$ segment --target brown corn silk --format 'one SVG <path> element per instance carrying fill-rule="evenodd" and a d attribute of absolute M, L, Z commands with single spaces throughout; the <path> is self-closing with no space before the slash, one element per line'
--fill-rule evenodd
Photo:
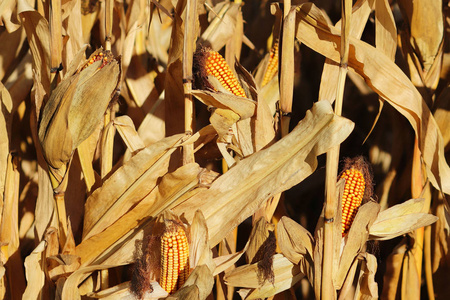
<path fill-rule="evenodd" d="M 161 263 L 160 286 L 170 294 L 174 292 L 183 285 L 189 275 L 189 245 L 186 234 L 182 226 L 172 222 L 167 226 L 161 238 Z"/>

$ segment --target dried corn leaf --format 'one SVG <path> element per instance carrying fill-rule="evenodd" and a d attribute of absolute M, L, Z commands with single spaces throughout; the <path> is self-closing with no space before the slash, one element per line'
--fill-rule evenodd
<path fill-rule="evenodd" d="M 205 218 L 199 209 L 195 214 L 192 224 L 190 226 L 190 236 L 189 261 L 192 269 L 196 266 L 203 265 L 207 266 L 211 272 L 216 268 L 215 264 L 212 258 L 212 254 L 208 240 L 208 231 Z"/>
<path fill-rule="evenodd" d="M 358 282 L 357 293 L 356 299 L 363 299 L 365 300 L 378 299 L 378 286 L 375 280 L 375 276 L 377 269 L 377 258 L 373 255 L 369 253 L 363 253 L 364 259 L 362 265 L 360 275 Z"/>
<path fill-rule="evenodd" d="M 418 300 L 420 299 L 420 278 L 417 269 L 417 265 L 414 254 L 408 249 L 405 254 L 403 258 L 402 273 L 401 282 L 401 299 L 405 299 Z"/>
<path fill-rule="evenodd" d="M 410 26 L 410 43 L 414 49 L 414 53 L 419 56 L 421 64 L 425 72 L 428 71 L 436 58 L 443 39 L 444 28 L 443 23 L 442 4 L 441 0 L 428 3 L 420 1 L 409 2 L 402 0 L 398 2 L 403 11 Z"/>
<path fill-rule="evenodd" d="M 185 194 L 189 195 L 188 191 L 198 184 L 198 176 L 201 171 L 200 167 L 196 164 L 188 164 L 178 169 L 174 172 L 165 175 L 158 186 L 138 204 L 114 223 L 101 232 L 85 240 L 77 246 L 76 252 L 81 258 L 83 267 L 90 264 L 107 264 L 122 265 L 127 263 L 131 263 L 134 259 L 133 254 L 136 240 L 142 240 L 144 232 L 151 232 L 152 224 L 152 218 L 174 205 L 183 200 Z M 196 207 L 192 207 L 188 210 L 196 210 Z"/>
<path fill-rule="evenodd" d="M 217 108 L 228 109 L 234 112 L 238 115 L 240 119 L 245 119 L 249 118 L 255 114 L 256 103 L 252 100 L 226 93 L 215 92 L 195 90 L 191 92 L 195 96 L 207 106 L 211 106 Z"/>
<path fill-rule="evenodd" d="M 6 264 L 9 258 L 14 255 L 19 248 L 19 227 L 18 229 L 19 221 L 19 190 L 20 176 L 18 168 L 19 166 L 19 162 L 18 157 L 10 154 L 7 159 L 7 164 L 5 172 L 5 185 L 4 198 L 1 204 L 1 217 L 0 221 L 1 225 L 0 232 L 0 241 L 2 257 L 2 263 Z"/>
<path fill-rule="evenodd" d="M 32 54 L 34 70 L 36 76 L 35 85 L 39 84 L 42 86 L 47 96 L 50 94 L 50 40 L 49 25 L 46 19 L 39 14 L 34 8 L 30 6 L 26 0 L 18 0 L 17 9 L 22 21 L 22 25 L 26 32 L 31 54 Z"/>
<path fill-rule="evenodd" d="M 214 284 L 214 278 L 211 271 L 207 265 L 200 265 L 195 268 L 191 273 L 182 288 L 172 295 L 169 296 L 165 299 L 181 299 L 179 300 L 188 299 L 197 300 L 206 299 L 211 292 Z"/>
<path fill-rule="evenodd" d="M 226 274 L 224 278 L 226 284 L 230 286 L 251 288 L 255 290 L 249 294 L 247 299 L 256 299 L 269 297 L 290 288 L 298 282 L 298 281 L 305 276 L 300 272 L 300 267 L 291 263 L 287 258 L 280 254 L 276 254 L 273 258 L 274 279 L 274 283 L 267 282 L 263 283 L 258 273 L 259 269 L 257 263 L 239 267 Z"/>
<path fill-rule="evenodd" d="M 14 0 L 6 0 L 1 2 L 0 5 L 0 26 L 5 26 L 8 32 L 10 33 L 16 31 L 20 26 L 18 19 L 17 21 L 16 10 L 16 1 Z"/>
<path fill-rule="evenodd" d="M 79 291 L 78 286 L 81 282 L 81 281 L 86 275 L 99 270 L 103 270 L 114 267 L 109 265 L 94 265 L 90 266 L 81 268 L 70 275 L 67 279 L 64 285 L 62 294 L 61 299 L 64 300 L 72 300 L 81 299 Z"/>
<path fill-rule="evenodd" d="M 382 221 L 376 221 L 370 229 L 370 239 L 378 240 L 382 240 L 391 239 L 396 237 L 413 231 L 419 228 L 430 225 L 437 221 L 439 218 L 430 214 L 422 213 L 410 213 L 412 214 L 399 215 L 395 218 L 389 219 Z"/>
<path fill-rule="evenodd" d="M 250 234 L 249 240 L 249 244 L 246 253 L 247 262 L 251 264 L 260 261 L 269 250 L 267 242 L 270 242 L 269 239 L 270 234 L 274 232 L 274 225 L 267 222 L 267 220 L 261 217 L 255 223 Z"/>
<path fill-rule="evenodd" d="M 302 226 L 291 219 L 285 216 L 283 216 L 280 220 L 277 226 L 277 236 L 278 244 L 283 255 L 295 264 L 298 264 L 303 257 L 303 256 L 308 254 L 313 258 L 313 250 L 314 240 L 311 234 Z"/>
<path fill-rule="evenodd" d="M 45 265 L 45 261 L 43 261 L 43 253 L 45 250 L 46 245 L 46 241 L 41 241 L 38 245 L 26 259 L 24 264 L 25 266 L 26 278 L 28 283 L 25 291 L 23 295 L 23 299 L 39 299 L 45 282 L 45 275 L 44 271 Z"/>
<path fill-rule="evenodd" d="M 210 13 L 209 15 L 211 20 L 209 25 L 207 29 L 202 33 L 200 40 L 201 44 L 207 45 L 215 51 L 219 51 L 235 34 L 236 36 L 236 30 L 238 15 L 240 11 L 239 9 L 241 4 L 237 3 L 229 2 L 224 1 L 216 5 Z"/>
<path fill-rule="evenodd" d="M 173 209 L 177 215 L 185 211 L 187 220 L 193 219 L 193 212 L 189 213 L 192 207 L 196 207 L 202 211 L 207 221 L 211 246 L 217 245 L 231 230 L 256 211 L 261 204 L 272 196 L 285 190 L 300 182 L 312 173 L 317 165 L 316 156 L 324 152 L 332 146 L 342 142 L 353 128 L 353 123 L 348 120 L 334 115 L 329 102 L 321 101 L 314 104 L 313 108 L 307 112 L 306 116 L 288 136 L 275 144 L 243 160 L 215 181 L 208 190 L 203 191 Z"/>
<path fill-rule="evenodd" d="M 216 267 L 214 271 L 213 276 L 215 276 L 226 270 L 237 262 L 245 252 L 247 250 L 248 244 L 248 242 L 246 245 L 241 251 L 227 255 L 221 256 L 214 258 L 214 262 L 216 266 Z"/>
<path fill-rule="evenodd" d="M 403 72 L 384 53 L 357 39 L 350 37 L 350 44 L 349 67 L 355 70 L 359 75 L 363 76 L 367 84 L 383 98 L 387 100 L 393 107 L 406 117 L 415 131 L 419 141 L 419 145 L 427 170 L 428 177 L 433 185 L 445 193 L 450 193 L 450 169 L 444 157 L 442 135 L 429 109 L 420 94 Z M 338 30 L 324 22 L 321 12 L 315 6 L 308 3 L 298 7 L 298 13 L 297 38 L 311 48 L 334 61 L 339 62 L 340 38 Z"/>
<path fill-rule="evenodd" d="M 105 181 L 102 187 L 98 189 L 87 199 L 85 207 L 84 230 L 84 240 L 102 231 L 117 220 L 123 215 L 133 206 L 140 201 L 155 188 L 158 179 L 167 172 L 169 158 L 171 153 L 176 149 L 175 145 L 179 142 L 181 135 L 167 138 L 142 150 L 134 156 Z"/>
<path fill-rule="evenodd" d="M 8 162 L 8 157 L 10 149 L 11 128 L 12 124 L 12 117 L 13 103 L 10 95 L 8 91 L 0 81 L 0 102 L 3 108 L 0 113 L 0 134 L 3 138 L 0 141 L 0 199 L 3 204 L 3 195 L 5 184 L 5 179 Z"/>

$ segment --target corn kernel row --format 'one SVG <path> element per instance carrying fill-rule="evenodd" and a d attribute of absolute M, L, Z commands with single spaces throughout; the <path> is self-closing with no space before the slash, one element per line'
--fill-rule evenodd
<path fill-rule="evenodd" d="M 353 169 L 348 169 L 342 173 L 341 178 L 345 178 L 345 185 L 343 194 L 342 199 L 342 236 L 347 234 L 355 217 L 364 196 L 365 188 L 365 180 L 363 174 L 359 170 Z"/>
<path fill-rule="evenodd" d="M 189 275 L 189 244 L 184 229 L 177 225 L 174 230 L 165 230 L 161 239 L 161 263 L 160 286 L 170 294 L 174 292 L 183 285 Z"/>

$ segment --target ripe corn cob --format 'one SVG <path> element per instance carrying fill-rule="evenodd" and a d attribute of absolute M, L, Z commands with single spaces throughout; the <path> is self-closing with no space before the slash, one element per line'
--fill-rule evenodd
<path fill-rule="evenodd" d="M 355 217 L 364 196 L 366 183 L 362 172 L 353 168 L 348 169 L 342 173 L 341 178 L 345 178 L 345 184 L 344 191 L 342 197 L 342 236 L 347 234 Z"/>
<path fill-rule="evenodd" d="M 189 244 L 184 229 L 180 226 L 175 225 L 165 230 L 161 239 L 161 265 L 160 284 L 162 288 L 170 294 L 180 288 L 184 283 L 189 275 Z"/>
<path fill-rule="evenodd" d="M 270 56 L 268 65 L 263 78 L 262 87 L 264 86 L 277 74 L 278 70 L 278 46 L 279 46 L 278 42 L 275 42 L 270 52 Z"/>
<path fill-rule="evenodd" d="M 99 70 L 105 66 L 108 62 L 108 53 L 105 54 L 102 49 L 97 51 L 98 52 L 97 54 L 93 54 L 90 58 L 80 70 L 79 72 L 83 71 L 85 69 L 92 64 L 97 61 L 102 60 L 102 64 L 98 67 L 98 71 Z"/>
<path fill-rule="evenodd" d="M 237 79 L 224 59 L 218 52 L 205 49 L 201 50 L 204 56 L 203 66 L 206 76 L 214 76 L 220 83 L 225 89 L 237 96 L 246 97 L 245 91 L 244 90 Z"/>

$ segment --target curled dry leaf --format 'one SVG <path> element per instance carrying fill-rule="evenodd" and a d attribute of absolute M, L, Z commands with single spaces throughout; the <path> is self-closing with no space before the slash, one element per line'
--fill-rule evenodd
<path fill-rule="evenodd" d="M 303 257 L 303 256 L 308 254 L 313 258 L 313 253 L 314 239 L 310 233 L 305 228 L 289 218 L 284 216 L 281 219 L 277 226 L 277 238 L 280 249 L 284 256 L 289 259 L 292 263 L 298 264 Z"/>
<path fill-rule="evenodd" d="M 274 283 L 271 283 L 267 281 L 262 285 L 258 274 L 258 264 L 256 263 L 239 267 L 233 270 L 228 274 L 225 275 L 224 280 L 227 285 L 238 287 L 244 287 L 254 289 L 245 299 L 256 299 L 269 297 L 289 288 L 296 284 L 296 283 L 305 276 L 300 271 L 300 267 L 292 263 L 281 254 L 276 254 L 273 258 Z"/>
<path fill-rule="evenodd" d="M 229 2 L 224 1 L 217 4 L 209 14 L 209 18 L 212 19 L 207 29 L 203 33 L 200 38 L 201 43 L 207 45 L 213 49 L 213 50 L 218 51 L 230 40 L 235 33 L 236 24 L 241 3 Z"/>
<path fill-rule="evenodd" d="M 438 217 L 425 213 L 420 212 L 422 209 L 425 199 L 412 199 L 400 204 L 392 207 L 380 213 L 374 223 L 370 228 L 370 239 L 379 240 L 383 240 L 390 239 L 415 230 L 422 227 L 432 224 L 438 220 Z"/>
<path fill-rule="evenodd" d="M 156 186 L 157 180 L 167 172 L 169 156 L 176 148 L 176 144 L 180 142 L 182 135 L 167 138 L 153 144 L 139 152 L 109 177 L 104 183 L 101 188 L 98 189 L 87 199 L 85 207 L 84 230 L 84 240 L 102 231 L 117 220 L 123 215 L 133 206 L 144 198 Z"/>
<path fill-rule="evenodd" d="M 426 166 L 428 178 L 433 185 L 448 195 L 450 191 L 450 169 L 444 157 L 444 147 L 441 133 L 428 107 L 415 87 L 399 67 L 388 57 L 382 52 L 362 41 L 350 36 L 349 67 L 364 78 L 367 84 L 381 97 L 386 100 L 399 112 L 406 117 L 415 131 L 419 141 L 419 145 Z M 339 62 L 340 37 L 338 29 L 327 24 L 320 10 L 312 4 L 308 3 L 297 7 L 297 38 L 306 45 L 326 57 Z"/>
<path fill-rule="evenodd" d="M 353 123 L 346 119 L 334 115 L 329 102 L 321 101 L 313 105 L 312 109 L 307 112 L 306 116 L 287 137 L 269 147 L 254 154 L 238 163 L 226 173 L 213 182 L 209 189 L 200 192 L 180 205 L 174 208 L 174 212 L 179 213 L 185 212 L 187 220 L 193 219 L 192 207 L 196 207 L 202 211 L 207 221 L 211 246 L 215 245 L 221 241 L 231 230 L 256 211 L 261 204 L 272 196 L 285 190 L 300 182 L 312 173 L 317 165 L 316 156 L 322 154 L 333 145 L 340 143 L 346 138 L 353 128 Z"/>

